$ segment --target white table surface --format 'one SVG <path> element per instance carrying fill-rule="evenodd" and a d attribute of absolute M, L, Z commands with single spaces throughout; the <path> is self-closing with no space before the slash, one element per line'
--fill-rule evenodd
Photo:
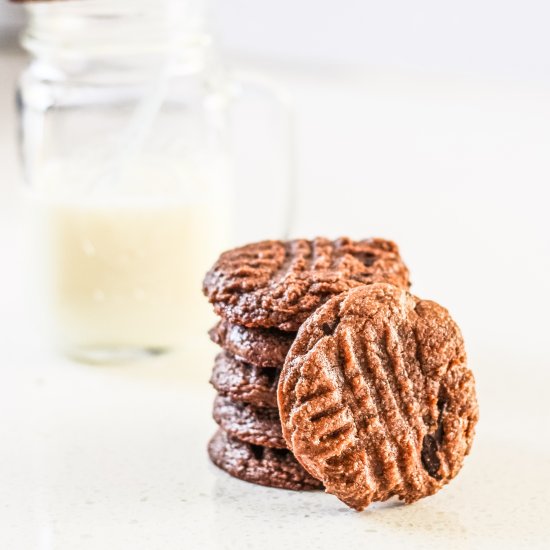
<path fill-rule="evenodd" d="M 263 67 L 289 86 L 296 99 L 300 155 L 297 234 L 381 234 L 398 240 L 414 275 L 414 291 L 447 305 L 465 330 L 471 364 L 478 382 L 481 418 L 473 450 L 458 478 L 437 495 L 410 506 L 378 505 L 361 514 L 350 510 L 330 495 L 295 493 L 258 487 L 233 479 L 208 463 L 205 445 L 215 427 L 209 415 L 213 393 L 207 384 L 213 348 L 192 357 L 185 352 L 131 365 L 101 367 L 76 364 L 48 352 L 29 328 L 35 312 L 25 299 L 19 235 L 20 179 L 13 146 L 13 112 L 9 85 L 23 62 L 17 55 L 0 54 L 0 252 L 0 345 L 4 355 L 0 365 L 0 549 L 18 550 L 293 548 L 548 548 L 550 543 L 550 468 L 548 315 L 549 239 L 547 188 L 550 177 L 550 92 L 543 85 L 468 82 L 270 65 Z"/>

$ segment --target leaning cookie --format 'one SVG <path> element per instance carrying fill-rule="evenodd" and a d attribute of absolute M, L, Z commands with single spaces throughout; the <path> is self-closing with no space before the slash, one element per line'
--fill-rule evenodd
<path fill-rule="evenodd" d="M 398 247 L 393 242 L 380 239 L 354 241 L 348 238 L 341 238 L 333 241 L 325 238 L 317 238 L 311 241 L 301 239 L 289 241 L 265 241 L 237 248 L 223 253 L 204 279 L 203 291 L 213 305 L 216 313 L 231 322 L 249 327 L 277 328 L 284 331 L 296 331 L 309 315 L 330 298 L 351 288 L 377 282 L 388 282 L 403 288 L 409 288 L 409 273 L 399 254 Z"/>
<path fill-rule="evenodd" d="M 274 449 L 250 444 L 233 438 L 222 430 L 218 430 L 208 445 L 208 453 L 213 463 L 226 472 L 236 478 L 253 483 L 270 487 L 299 491 L 304 490 L 313 490 L 322 488 L 322 484 L 316 479 L 309 475 L 300 465 L 287 449 Z"/>
<path fill-rule="evenodd" d="M 278 368 L 282 367 L 283 363 L 295 337 L 295 333 L 282 331 L 275 329 L 249 328 L 223 319 L 208 332 L 211 340 L 236 357 L 252 365 L 259 367 L 265 367 Z"/>
<path fill-rule="evenodd" d="M 359 511 L 373 502 L 396 496 L 409 503 L 434 493 L 456 476 L 471 448 L 478 412 L 473 375 L 467 367 L 463 340 L 459 329 L 444 308 L 433 302 L 419 299 L 404 290 L 388 284 L 374 284 L 353 289 L 330 300 L 309 318 L 301 328 L 286 360 L 279 382 L 278 397 L 284 437 L 295 456 L 310 474 L 324 483 L 326 490 Z"/>
<path fill-rule="evenodd" d="M 275 448 L 286 448 L 286 444 L 282 434 L 278 410 L 274 408 L 260 408 L 247 404 L 235 402 L 228 398 L 218 395 L 214 400 L 213 417 L 217 424 L 233 437 L 252 444 Z"/>

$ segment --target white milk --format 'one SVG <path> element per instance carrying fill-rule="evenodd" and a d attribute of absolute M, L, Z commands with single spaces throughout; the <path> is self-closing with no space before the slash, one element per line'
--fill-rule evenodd
<path fill-rule="evenodd" d="M 44 276 L 47 284 L 44 290 L 49 302 L 50 318 L 57 342 L 66 350 L 78 354 L 136 349 L 161 350 L 194 346 L 204 341 L 207 329 L 214 323 L 211 308 L 201 292 L 201 283 L 205 272 L 220 252 L 227 246 L 228 206 L 220 201 L 189 204 L 175 200 L 129 200 L 119 204 L 108 200 L 80 202 L 38 199 L 34 198 L 34 219 L 43 268 L 36 276 Z"/>

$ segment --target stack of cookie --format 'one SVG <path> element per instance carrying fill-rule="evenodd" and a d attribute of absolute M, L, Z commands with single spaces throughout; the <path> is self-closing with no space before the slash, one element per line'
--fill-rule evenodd
<path fill-rule="evenodd" d="M 356 241 L 346 238 L 334 240 L 319 238 L 312 240 L 266 241 L 245 246 L 223 253 L 204 279 L 204 291 L 221 320 L 210 332 L 211 339 L 223 348 L 216 358 L 211 381 L 218 393 L 214 405 L 213 415 L 220 428 L 209 444 L 209 457 L 219 467 L 237 478 L 267 486 L 298 490 L 321 488 L 324 483 L 306 471 L 294 457 L 283 437 L 277 399 L 279 377 L 288 352 L 302 323 L 316 310 L 331 298 L 355 287 L 384 282 L 406 290 L 409 286 L 408 270 L 401 259 L 396 244 L 380 239 Z"/>

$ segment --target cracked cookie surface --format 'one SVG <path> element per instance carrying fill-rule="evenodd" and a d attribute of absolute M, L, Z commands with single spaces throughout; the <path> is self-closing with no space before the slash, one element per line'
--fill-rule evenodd
<path fill-rule="evenodd" d="M 232 476 L 242 480 L 270 487 L 301 491 L 318 489 L 322 488 L 322 484 L 306 472 L 287 449 L 272 449 L 243 442 L 230 436 L 222 430 L 218 431 L 209 442 L 208 453 L 213 463 Z"/>
<path fill-rule="evenodd" d="M 312 312 L 332 297 L 351 288 L 378 282 L 387 282 L 403 288 L 409 288 L 409 273 L 399 254 L 397 244 L 381 239 L 371 239 L 356 241 L 346 238 L 331 240 L 324 238 L 317 238 L 313 240 L 265 241 L 244 246 L 223 253 L 205 277 L 202 288 L 218 315 L 232 322 L 249 327 L 277 328 L 284 331 L 296 331 Z"/>
<path fill-rule="evenodd" d="M 209 331 L 209 335 L 212 341 L 228 351 L 237 358 L 255 366 L 262 367 L 281 368 L 296 334 L 275 329 L 249 328 L 222 319 L 218 324 Z"/>
<path fill-rule="evenodd" d="M 472 445 L 478 412 L 473 375 L 467 367 L 463 340 L 459 329 L 445 309 L 434 302 L 418 299 L 404 290 L 388 284 L 375 284 L 353 289 L 330 300 L 313 314 L 302 326 L 288 355 L 279 380 L 278 397 L 284 438 L 296 457 L 309 473 L 323 482 L 327 490 L 355 509 L 362 510 L 372 502 L 396 496 L 409 503 L 436 492 L 458 473 Z"/>
<path fill-rule="evenodd" d="M 260 407 L 277 408 L 277 385 L 281 369 L 257 367 L 242 361 L 225 352 L 221 352 L 216 357 L 210 381 L 219 394 L 232 400 L 250 404 Z"/>
<path fill-rule="evenodd" d="M 286 444 L 282 434 L 278 408 L 261 408 L 248 404 L 235 402 L 228 398 L 218 395 L 214 400 L 213 417 L 217 424 L 230 435 L 242 441 L 257 445 L 274 448 L 286 448 Z"/>

